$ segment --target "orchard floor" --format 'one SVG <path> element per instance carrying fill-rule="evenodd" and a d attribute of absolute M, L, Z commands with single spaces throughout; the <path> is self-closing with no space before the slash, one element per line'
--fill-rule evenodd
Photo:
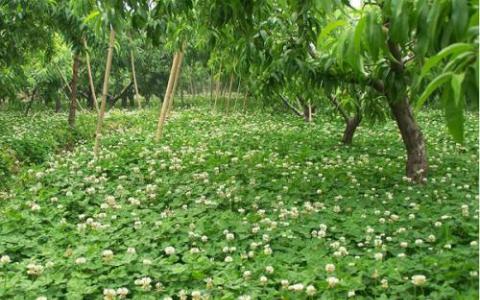
<path fill-rule="evenodd" d="M 157 144 L 153 140 L 157 111 L 108 113 L 101 159 L 94 161 L 92 155 L 94 116 L 80 115 L 77 132 L 71 136 L 76 145 L 67 152 L 57 145 L 60 137 L 68 134 L 64 115 L 37 115 L 33 118 L 18 118 L 12 113 L 0 113 L 0 122 L 6 127 L 0 134 L 0 172 L 3 165 L 5 183 L 0 202 L 0 299 L 103 299 L 188 299 L 247 299 L 414 299 L 478 299 L 478 117 L 469 114 L 466 128 L 467 139 L 464 145 L 455 144 L 446 132 L 442 115 L 437 112 L 424 113 L 419 119 L 428 143 L 430 174 L 427 185 L 414 185 L 404 178 L 404 152 L 400 137 L 393 121 L 373 126 L 361 125 L 350 148 L 339 144 L 343 126 L 339 120 L 319 118 L 311 125 L 291 116 L 260 114 L 211 114 L 209 110 L 191 109 L 175 113 L 166 126 L 164 138 Z M 28 159 L 38 151 L 42 151 L 37 160 Z"/>

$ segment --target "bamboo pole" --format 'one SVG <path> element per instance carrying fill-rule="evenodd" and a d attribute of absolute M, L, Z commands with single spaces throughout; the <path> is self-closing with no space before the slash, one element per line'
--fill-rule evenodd
<path fill-rule="evenodd" d="M 110 33 L 109 44 L 108 48 L 106 66 L 103 85 L 101 103 L 100 110 L 98 116 L 96 131 L 95 143 L 94 150 L 94 156 L 98 159 L 99 150 L 101 139 L 101 135 L 102 127 L 104 119 L 106 104 L 107 95 L 108 95 L 109 78 L 112 64 L 113 50 L 115 39 L 115 31 L 111 26 Z"/>
<path fill-rule="evenodd" d="M 176 89 L 178 84 L 179 78 L 181 71 L 182 62 L 183 62 L 184 53 L 182 50 L 179 54 L 177 65 L 177 69 L 175 75 L 174 82 L 171 93 L 167 109 L 167 116 L 169 116 L 171 112 L 173 104 L 175 93 Z"/>
<path fill-rule="evenodd" d="M 99 108 L 96 96 L 95 90 L 92 73 L 91 69 L 90 58 L 88 51 L 88 46 L 86 40 L 84 36 L 83 41 L 86 52 L 86 59 L 88 75 L 89 83 L 92 95 L 94 102 L 95 107 L 98 115 L 99 112 Z"/>
<path fill-rule="evenodd" d="M 180 54 L 178 51 L 174 56 L 170 73 L 166 91 L 164 97 L 158 121 L 156 133 L 155 137 L 155 141 L 159 141 L 161 137 L 166 117 L 169 104 L 169 100 L 174 84 L 174 80 L 176 76 L 176 72 L 178 67 L 178 63 Z"/>
<path fill-rule="evenodd" d="M 131 64 L 133 81 L 134 83 L 135 97 L 137 101 L 138 108 L 141 109 L 142 107 L 140 99 L 140 97 L 137 82 L 135 66 L 134 57 L 133 49 L 130 53 L 131 59 Z"/>

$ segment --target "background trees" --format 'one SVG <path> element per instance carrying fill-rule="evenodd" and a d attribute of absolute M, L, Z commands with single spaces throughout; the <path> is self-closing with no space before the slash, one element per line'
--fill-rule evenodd
<path fill-rule="evenodd" d="M 344 145 L 353 143 L 355 129 L 363 122 L 373 123 L 391 118 L 397 123 L 407 155 L 406 175 L 416 181 L 422 182 L 428 171 L 427 151 L 420 124 L 416 120 L 414 107 L 418 110 L 424 105 L 442 107 L 446 125 L 455 140 L 461 142 L 463 137 L 463 113 L 466 105 L 476 105 L 478 97 L 478 5 L 474 1 L 462 0 L 380 0 L 364 1 L 355 8 L 347 1 L 295 1 L 277 0 L 256 2 L 250 1 L 175 1 L 157 2 L 137 0 L 121 1 L 67 1 L 59 3 L 48 1 L 14 1 L 0 5 L 0 33 L 5 43 L 0 56 L 2 90 L 0 96 L 1 101 L 17 104 L 23 98 L 23 107 L 27 113 L 38 99 L 59 111 L 68 98 L 71 123 L 77 104 L 94 109 L 94 93 L 100 91 L 105 72 L 106 49 L 110 24 L 117 31 L 109 92 L 105 95 L 107 107 L 142 107 L 134 99 L 144 95 L 146 104 L 164 97 L 174 54 L 185 44 L 185 66 L 179 73 L 178 88 L 181 94 L 209 96 L 216 111 L 221 101 L 226 112 L 232 108 L 231 96 L 253 100 L 272 110 L 289 110 L 308 121 L 327 113 L 337 114 L 345 121 L 345 131 L 342 138 Z M 87 45 L 91 63 L 91 85 L 86 61 Z"/>

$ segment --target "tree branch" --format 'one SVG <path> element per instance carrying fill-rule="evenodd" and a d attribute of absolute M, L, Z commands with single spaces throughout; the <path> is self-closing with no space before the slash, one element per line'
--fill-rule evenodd
<path fill-rule="evenodd" d="M 288 101 L 288 98 L 282 95 L 279 95 L 282 100 L 286 106 L 292 110 L 295 114 L 301 117 L 305 116 L 300 112 Z"/>

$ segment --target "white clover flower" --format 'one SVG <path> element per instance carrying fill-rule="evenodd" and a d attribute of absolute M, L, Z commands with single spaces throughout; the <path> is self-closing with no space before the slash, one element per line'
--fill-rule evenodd
<path fill-rule="evenodd" d="M 85 264 L 87 260 L 86 259 L 85 257 L 79 257 L 75 260 L 75 264 L 79 265 L 81 264 Z"/>
<path fill-rule="evenodd" d="M 226 256 L 224 260 L 224 261 L 228 263 L 233 262 L 233 258 L 230 256 Z"/>
<path fill-rule="evenodd" d="M 260 283 L 262 284 L 266 284 L 268 282 L 268 278 L 265 276 L 261 276 L 260 279 Z"/>
<path fill-rule="evenodd" d="M 380 283 L 381 283 L 382 288 L 387 289 L 389 287 L 388 282 L 388 280 L 384 278 L 383 278 Z"/>
<path fill-rule="evenodd" d="M 116 291 L 117 296 L 119 296 L 119 298 L 126 298 L 126 297 L 129 293 L 129 292 L 128 288 L 122 287 L 120 289 L 119 287 Z"/>
<path fill-rule="evenodd" d="M 235 237 L 233 233 L 227 233 L 226 235 L 226 239 L 230 241 L 230 240 L 234 240 Z"/>
<path fill-rule="evenodd" d="M 27 274 L 37 276 L 43 273 L 44 267 L 42 265 L 38 265 L 33 263 L 31 263 L 27 265 Z"/>
<path fill-rule="evenodd" d="M 136 254 L 136 249 L 133 247 L 128 247 L 127 249 L 127 253 L 130 254 Z"/>
<path fill-rule="evenodd" d="M 251 296 L 245 295 L 241 295 L 243 296 L 239 296 L 238 300 L 251 300 L 252 299 Z"/>
<path fill-rule="evenodd" d="M 151 288 L 151 284 L 152 280 L 150 277 L 145 277 L 135 280 L 135 285 L 140 286 L 144 289 L 147 290 L 149 290 Z"/>
<path fill-rule="evenodd" d="M 104 260 L 108 261 L 113 259 L 114 254 L 112 250 L 107 249 L 102 252 L 102 256 Z"/>
<path fill-rule="evenodd" d="M 142 263 L 144 264 L 142 265 L 152 265 L 152 261 L 149 259 L 143 259 Z"/>
<path fill-rule="evenodd" d="M 423 244 L 424 243 L 422 239 L 416 239 L 415 242 L 416 245 L 419 246 Z"/>
<path fill-rule="evenodd" d="M 416 286 L 421 286 L 425 285 L 427 280 L 425 275 L 413 275 L 411 278 L 412 283 Z"/>
<path fill-rule="evenodd" d="M 264 249 L 264 254 L 267 255 L 271 255 L 272 253 L 272 249 L 268 246 L 267 245 Z"/>
<path fill-rule="evenodd" d="M 248 280 L 251 276 L 252 274 L 252 272 L 247 270 L 248 271 L 244 271 L 243 275 L 244 279 Z"/>
<path fill-rule="evenodd" d="M 192 291 L 191 296 L 192 296 L 192 300 L 200 300 L 201 298 L 201 292 L 199 291 Z"/>
<path fill-rule="evenodd" d="M 289 281 L 284 279 L 282 281 L 281 279 L 281 284 L 284 289 L 288 288 L 289 284 Z"/>
<path fill-rule="evenodd" d="M 328 284 L 329 289 L 330 288 L 333 288 L 340 282 L 339 279 L 333 276 L 329 277 L 326 280 Z"/>
<path fill-rule="evenodd" d="M 115 299 L 116 295 L 116 293 L 115 289 L 108 288 L 103 290 L 104 300 L 111 300 Z"/>
<path fill-rule="evenodd" d="M 383 260 L 383 253 L 375 253 L 374 256 L 375 260 Z"/>
<path fill-rule="evenodd" d="M 37 300 L 47 300 L 49 299 L 45 296 L 40 296 L 35 299 Z"/>
<path fill-rule="evenodd" d="M 174 247 L 170 246 L 166 247 L 164 250 L 165 254 L 170 256 L 171 255 L 175 254 L 176 251 Z"/>
<path fill-rule="evenodd" d="M 10 257 L 7 255 L 2 255 L 0 258 L 0 265 L 4 265 L 10 263 L 11 261 Z"/>
<path fill-rule="evenodd" d="M 192 254 L 196 254 L 200 253 L 200 249 L 196 247 L 194 247 L 190 249 L 190 253 Z"/>
<path fill-rule="evenodd" d="M 306 289 L 306 294 L 309 296 L 313 296 L 315 295 L 317 291 L 315 287 L 312 285 L 308 285 Z"/>
<path fill-rule="evenodd" d="M 356 294 L 354 290 L 352 290 L 348 292 L 347 297 L 350 298 L 354 297 Z"/>
<path fill-rule="evenodd" d="M 267 266 L 266 268 L 266 272 L 270 274 L 272 274 L 274 272 L 274 268 L 271 266 Z"/>
<path fill-rule="evenodd" d="M 325 271 L 328 273 L 333 273 L 335 270 L 335 265 L 333 264 L 326 264 L 325 267 Z"/>
<path fill-rule="evenodd" d="M 303 291 L 304 289 L 304 285 L 300 283 L 296 283 L 298 284 L 291 285 L 287 288 L 290 290 L 297 292 Z"/>

